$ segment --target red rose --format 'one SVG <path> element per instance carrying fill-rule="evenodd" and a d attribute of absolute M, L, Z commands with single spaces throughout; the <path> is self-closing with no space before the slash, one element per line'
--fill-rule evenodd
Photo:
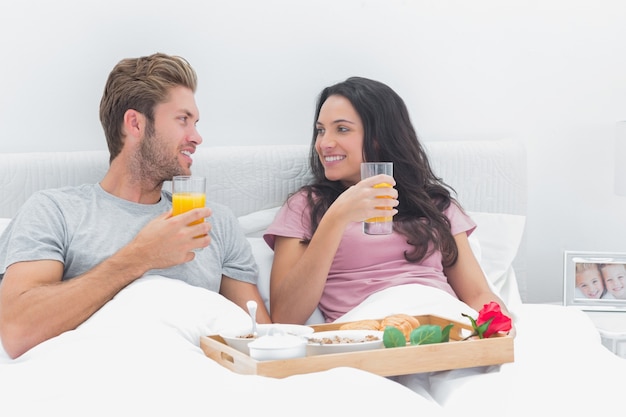
<path fill-rule="evenodd" d="M 510 318 L 502 313 L 499 303 L 493 302 L 486 304 L 479 312 L 478 318 L 475 320 L 478 327 L 485 323 L 489 322 L 486 329 L 484 331 L 482 337 L 487 338 L 498 332 L 508 332 L 512 327 L 512 322 Z"/>

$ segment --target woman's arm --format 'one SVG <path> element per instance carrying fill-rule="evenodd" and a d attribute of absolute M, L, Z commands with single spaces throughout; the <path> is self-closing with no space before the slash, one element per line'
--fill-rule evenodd
<path fill-rule="evenodd" d="M 453 266 L 443 269 L 451 286 L 461 301 L 463 301 L 476 311 L 480 311 L 484 305 L 492 301 L 496 302 L 500 305 L 502 313 L 512 318 L 503 300 L 494 293 L 489 286 L 486 278 L 480 266 L 471 249 L 466 232 L 455 235 L 455 239 L 458 250 L 458 260 Z"/>
<path fill-rule="evenodd" d="M 332 213 L 327 213 L 320 223 L 316 232 L 308 244 L 301 243 L 299 239 L 276 236 L 273 262 L 270 283 L 270 312 L 273 322 L 304 324 L 317 306 L 321 297 L 331 265 L 345 229 L 346 224 L 334 220 Z"/>

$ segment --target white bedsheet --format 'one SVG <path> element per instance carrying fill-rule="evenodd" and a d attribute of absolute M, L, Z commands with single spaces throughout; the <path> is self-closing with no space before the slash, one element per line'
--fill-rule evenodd
<path fill-rule="evenodd" d="M 351 368 L 338 368 L 330 371 L 279 379 L 236 374 L 207 358 L 198 346 L 200 335 L 217 333 L 223 328 L 249 323 L 245 312 L 219 295 L 178 281 L 155 276 L 140 279 L 126 288 L 80 327 L 41 344 L 15 360 L 10 360 L 3 351 L 0 361 L 0 416 L 60 415 L 65 416 L 145 416 L 214 415 L 229 410 L 235 415 L 246 415 L 270 408 L 273 416 L 320 415 L 320 406 L 340 415 L 383 415 L 389 408 L 388 399 L 405 404 L 414 404 L 434 416 L 445 415 L 440 407 L 391 380 Z"/>
<path fill-rule="evenodd" d="M 576 416 L 581 415 L 619 415 L 622 408 L 620 402 L 625 390 L 623 380 L 626 375 L 626 361 L 613 354 L 601 344 L 600 336 L 589 317 L 578 309 L 556 305 L 524 304 L 516 307 L 515 315 L 516 337 L 514 341 L 515 362 L 497 366 L 481 367 L 404 376 L 393 379 L 440 405 L 451 415 L 478 415 L 517 416 L 554 415 Z M 412 314 L 437 314 L 461 321 L 460 312 L 473 310 L 443 292 L 419 286 L 403 286 L 389 289 L 373 296 L 341 319 L 347 321 L 401 312 Z"/>
<path fill-rule="evenodd" d="M 217 294 L 176 281 L 151 275 L 131 284 L 80 327 L 41 344 L 16 360 L 10 360 L 4 353 L 0 360 L 0 414 L 15 416 L 39 414 L 73 416 L 166 415 L 207 415 L 232 407 L 234 415 L 247 414 L 253 407 L 270 407 L 273 415 L 319 415 L 321 407 L 339 415 L 387 415 L 391 409 L 402 409 L 409 415 L 450 416 L 496 414 L 500 416 L 528 416 L 553 412 L 564 415 L 599 415 L 615 411 L 624 389 L 621 382 L 626 372 L 626 361 L 612 354 L 602 345 L 593 324 L 584 313 L 572 308 L 553 305 L 523 305 L 517 313 L 514 363 L 502 365 L 387 378 L 348 368 L 278 379 L 235 374 L 207 358 L 198 346 L 199 335 L 217 333 L 223 328 L 248 323 L 247 313 Z M 342 319 L 350 320 L 403 312 L 414 314 L 436 314 L 462 321 L 461 312 L 474 313 L 467 306 L 440 291 L 413 285 L 400 288 L 392 288 L 373 296 Z"/>

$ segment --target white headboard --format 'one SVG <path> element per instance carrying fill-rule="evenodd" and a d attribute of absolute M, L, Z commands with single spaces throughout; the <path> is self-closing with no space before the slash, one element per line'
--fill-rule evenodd
<path fill-rule="evenodd" d="M 226 204 L 232 208 L 238 216 L 281 204 L 289 193 L 295 190 L 308 180 L 308 145 L 280 145 L 276 146 L 229 146 L 201 148 L 195 153 L 193 173 L 208 176 L 208 199 Z M 426 141 L 426 147 L 437 175 L 455 188 L 464 207 L 471 211 L 518 214 L 526 214 L 526 164 L 524 147 L 515 140 L 496 140 L 492 141 Z M 12 217 L 25 200 L 36 190 L 76 184 L 99 182 L 108 167 L 108 151 L 81 151 L 77 152 L 58 152 L 6 153 L 0 154 L 0 217 Z"/>
<path fill-rule="evenodd" d="M 527 192 L 526 154 L 523 144 L 514 140 L 496 140 L 494 141 L 434 141 L 426 142 L 426 147 L 436 174 L 457 191 L 459 199 L 464 208 L 470 211 L 526 215 Z"/>
<path fill-rule="evenodd" d="M 308 181 L 310 174 L 308 170 L 308 145 L 280 145 L 276 146 L 228 146 L 200 148 L 194 156 L 193 173 L 207 177 L 207 200 L 226 204 L 239 216 L 281 205 L 289 194 Z M 478 212 L 526 215 L 526 165 L 525 150 L 519 142 L 512 140 L 496 140 L 492 141 L 426 141 L 426 147 L 436 173 L 457 191 L 460 202 L 469 211 Z M 22 204 L 34 191 L 47 188 L 98 182 L 108 169 L 108 151 L 81 151 L 77 152 L 29 153 L 0 153 L 0 218 L 11 218 Z M 523 244 L 514 263 L 520 289 L 523 294 L 525 270 L 525 250 Z"/>

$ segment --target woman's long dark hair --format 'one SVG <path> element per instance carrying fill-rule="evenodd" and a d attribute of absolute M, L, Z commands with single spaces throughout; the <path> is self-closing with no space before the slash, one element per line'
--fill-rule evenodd
<path fill-rule="evenodd" d="M 394 177 L 399 196 L 398 214 L 394 218 L 394 229 L 407 237 L 407 242 L 415 248 L 403 255 L 409 262 L 419 262 L 436 250 L 441 250 L 443 266 L 451 266 L 456 262 L 458 251 L 450 227 L 450 222 L 443 213 L 455 200 L 450 193 L 455 191 L 434 174 L 425 151 L 419 141 L 412 124 L 404 101 L 387 85 L 367 78 L 354 77 L 324 89 L 318 99 L 314 118 L 313 135 L 309 159 L 314 179 L 312 184 L 304 187 L 311 210 L 312 235 L 326 210 L 346 188 L 340 181 L 329 181 L 325 176 L 324 168 L 315 149 L 317 134 L 316 124 L 322 106 L 329 96 L 338 95 L 348 99 L 360 117 L 364 127 L 363 150 L 363 160 L 368 162 L 389 161 L 394 162 Z"/>

